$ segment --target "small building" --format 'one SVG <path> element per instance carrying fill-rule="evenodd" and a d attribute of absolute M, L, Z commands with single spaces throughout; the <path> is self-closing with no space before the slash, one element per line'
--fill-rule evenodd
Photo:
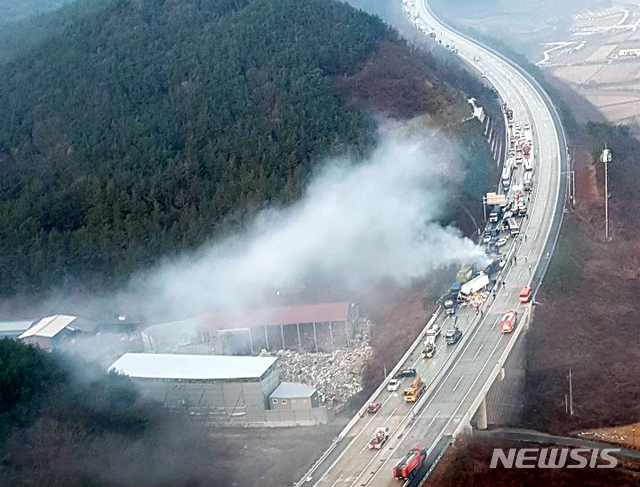
<path fill-rule="evenodd" d="M 186 413 L 192 418 L 200 419 L 205 423 L 264 423 L 269 405 L 269 397 L 279 384 L 279 373 L 276 365 L 277 357 L 249 357 L 200 355 L 126 353 L 108 369 L 130 376 L 145 397 L 159 402 L 174 412 Z"/>
<path fill-rule="evenodd" d="M 16 339 L 28 329 L 29 329 L 32 324 L 35 320 L 23 320 L 21 321 L 6 321 L 0 322 L 0 339 L 5 338 L 9 338 Z"/>
<path fill-rule="evenodd" d="M 57 347 L 60 342 L 66 339 L 72 339 L 77 336 L 92 333 L 96 326 L 94 323 L 75 316 L 63 315 L 55 315 L 43 318 L 35 323 L 18 337 L 24 343 L 37 345 L 45 350 L 51 350 Z"/>
<path fill-rule="evenodd" d="M 270 396 L 270 408 L 273 410 L 308 410 L 312 408 L 316 408 L 320 406 L 320 402 L 318 397 L 318 393 L 314 388 L 298 383 L 282 382 Z"/>

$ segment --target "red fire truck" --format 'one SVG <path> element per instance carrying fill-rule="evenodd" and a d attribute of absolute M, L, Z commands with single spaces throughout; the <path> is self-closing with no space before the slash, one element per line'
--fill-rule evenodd
<path fill-rule="evenodd" d="M 426 450 L 421 450 L 417 445 L 393 468 L 393 477 L 399 479 L 411 479 L 416 473 L 422 465 L 426 457 Z"/>
<path fill-rule="evenodd" d="M 506 312 L 503 318 L 500 323 L 500 333 L 511 333 L 516 325 L 516 319 L 517 315 L 516 311 L 511 310 L 511 311 Z"/>

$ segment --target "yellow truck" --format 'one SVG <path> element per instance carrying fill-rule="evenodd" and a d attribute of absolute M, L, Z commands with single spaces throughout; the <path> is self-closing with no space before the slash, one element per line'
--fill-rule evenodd
<path fill-rule="evenodd" d="M 413 381 L 411 386 L 405 389 L 403 394 L 405 402 L 416 402 L 425 390 L 426 386 L 419 375 Z"/>

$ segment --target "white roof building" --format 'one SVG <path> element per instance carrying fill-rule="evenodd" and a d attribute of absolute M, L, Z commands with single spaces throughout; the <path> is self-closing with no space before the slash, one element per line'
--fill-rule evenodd
<path fill-rule="evenodd" d="M 270 397 L 273 398 L 286 398 L 284 399 L 296 398 L 311 397 L 317 391 L 313 388 L 299 383 L 282 382 L 273 392 Z"/>
<path fill-rule="evenodd" d="M 37 322 L 22 334 L 19 338 L 21 339 L 35 336 L 51 338 L 53 337 L 73 323 L 78 318 L 74 316 L 62 315 L 55 315 L 53 316 L 46 317 Z"/>
<path fill-rule="evenodd" d="M 140 353 L 126 353 L 108 369 L 136 378 L 153 379 L 193 380 L 233 380 L 250 379 L 259 380 L 272 368 L 278 357 L 252 357 L 209 355 L 150 354 Z"/>
<path fill-rule="evenodd" d="M 33 320 L 27 321 L 23 320 L 21 321 L 6 321 L 0 322 L 0 337 L 16 337 L 20 335 L 26 331 L 31 325 L 34 321 Z"/>

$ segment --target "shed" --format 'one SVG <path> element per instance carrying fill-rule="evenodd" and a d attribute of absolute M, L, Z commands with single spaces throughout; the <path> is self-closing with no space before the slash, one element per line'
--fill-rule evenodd
<path fill-rule="evenodd" d="M 298 383 L 283 382 L 278 386 L 270 396 L 270 408 L 273 410 L 306 410 L 318 407 L 319 405 L 318 393 L 314 388 Z"/>

